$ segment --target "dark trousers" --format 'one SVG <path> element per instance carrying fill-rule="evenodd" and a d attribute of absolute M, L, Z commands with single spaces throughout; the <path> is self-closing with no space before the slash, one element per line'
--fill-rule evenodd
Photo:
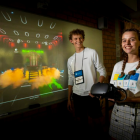
<path fill-rule="evenodd" d="M 73 92 L 73 97 L 72 95 L 74 105 L 75 113 L 76 117 L 79 117 L 82 123 L 87 124 L 88 124 L 88 116 L 90 116 L 92 118 L 98 118 L 102 116 L 101 110 L 100 103 L 99 99 L 95 97 L 93 98 L 89 96 L 80 96 L 74 93 Z"/>

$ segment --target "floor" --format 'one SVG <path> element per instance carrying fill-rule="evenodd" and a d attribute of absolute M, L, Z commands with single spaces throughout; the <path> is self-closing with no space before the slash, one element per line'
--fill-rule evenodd
<path fill-rule="evenodd" d="M 108 131 L 109 125 L 106 124 L 105 121 L 104 117 L 102 117 L 102 121 L 101 126 L 97 124 L 86 126 L 83 128 L 81 124 L 77 121 L 76 120 L 72 113 L 71 113 L 64 107 L 59 107 L 62 109 L 56 109 L 58 110 L 52 112 L 48 114 L 47 112 L 39 116 L 35 116 L 30 119 L 29 119 L 22 121 L 13 121 L 5 123 L 0 127 L 1 136 L 4 136 L 4 138 L 9 137 L 9 136 L 15 138 L 13 139 L 27 138 L 25 139 L 30 138 L 31 140 L 36 139 L 42 140 L 46 139 L 50 140 L 61 139 L 77 139 L 78 137 L 78 140 L 81 139 L 85 138 L 87 140 L 93 139 L 96 140 L 96 139 L 99 140 L 107 139 L 105 140 L 111 140 L 109 134 L 108 136 Z"/>

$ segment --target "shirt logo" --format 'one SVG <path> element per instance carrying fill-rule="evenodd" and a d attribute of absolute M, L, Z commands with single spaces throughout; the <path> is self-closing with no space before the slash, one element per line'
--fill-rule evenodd
<path fill-rule="evenodd" d="M 114 74 L 113 80 L 114 86 L 118 86 L 127 88 L 131 89 L 129 88 L 133 89 L 131 88 L 136 88 L 138 79 L 139 77 L 139 73 L 135 73 L 135 75 L 127 75 L 129 74 L 122 76 L 124 77 L 121 77 L 120 79 L 119 74 Z"/>

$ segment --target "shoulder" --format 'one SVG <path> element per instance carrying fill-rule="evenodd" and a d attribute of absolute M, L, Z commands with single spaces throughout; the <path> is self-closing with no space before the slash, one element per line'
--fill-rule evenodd
<path fill-rule="evenodd" d="M 118 67 L 122 66 L 123 62 L 123 60 L 118 62 L 114 65 L 114 68 L 118 68 Z"/>
<path fill-rule="evenodd" d="M 75 53 L 70 57 L 68 58 L 68 62 L 69 62 L 74 59 L 74 55 Z"/>
<path fill-rule="evenodd" d="M 85 50 L 87 52 L 93 53 L 97 53 L 95 49 L 90 48 L 86 47 Z"/>

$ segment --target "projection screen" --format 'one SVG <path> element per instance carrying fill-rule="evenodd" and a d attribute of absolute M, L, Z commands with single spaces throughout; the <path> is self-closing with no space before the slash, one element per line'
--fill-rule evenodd
<path fill-rule="evenodd" d="M 42 105 L 52 104 L 58 101 L 67 99 L 68 82 L 67 67 L 67 61 L 69 57 L 75 53 L 74 47 L 69 41 L 68 36 L 70 31 L 77 28 L 85 30 L 85 37 L 84 46 L 95 49 L 98 53 L 101 61 L 103 62 L 102 34 L 101 30 L 96 29 L 78 24 L 68 22 L 48 17 L 33 14 L 5 7 L 0 7 L 0 116 L 6 113 L 19 111 L 24 109 L 28 109 L 30 105 L 38 104 Z"/>

